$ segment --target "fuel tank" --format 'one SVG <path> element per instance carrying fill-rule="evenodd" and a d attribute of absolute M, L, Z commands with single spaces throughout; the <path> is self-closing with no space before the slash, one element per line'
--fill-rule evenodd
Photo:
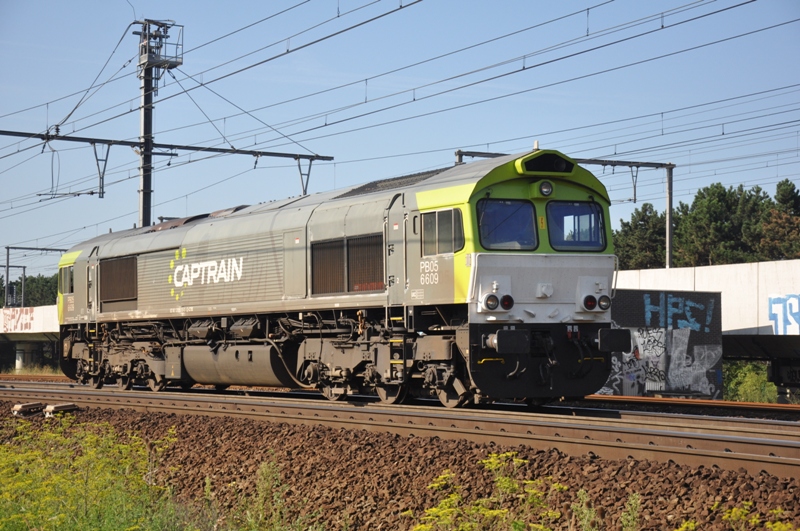
<path fill-rule="evenodd" d="M 226 349 L 220 348 L 212 349 L 207 346 L 185 346 L 183 359 L 185 371 L 194 381 L 201 384 L 258 386 L 298 388 L 297 384 L 288 373 L 276 349 L 270 345 L 231 345 Z"/>

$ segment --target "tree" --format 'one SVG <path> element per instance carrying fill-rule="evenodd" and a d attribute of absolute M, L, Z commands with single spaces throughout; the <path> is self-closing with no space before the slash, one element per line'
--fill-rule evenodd
<path fill-rule="evenodd" d="M 793 215 L 779 208 L 770 210 L 767 220 L 762 224 L 763 234 L 759 247 L 761 258 L 767 260 L 800 259 L 800 215 Z"/>
<path fill-rule="evenodd" d="M 25 300 L 26 306 L 35 306 L 52 305 L 57 303 L 57 297 L 58 275 L 55 274 L 49 277 L 41 275 L 26 277 L 25 290 Z"/>
<path fill-rule="evenodd" d="M 719 182 L 698 191 L 691 206 L 680 203 L 681 222 L 676 226 L 676 264 L 682 266 L 693 266 L 741 263 L 757 261 L 761 259 L 759 249 L 763 235 L 763 223 L 768 219 L 769 211 L 776 206 L 767 193 L 757 186 L 750 190 L 745 190 L 743 186 L 726 188 Z"/>
<path fill-rule="evenodd" d="M 47 277 L 40 275 L 26 277 L 24 290 L 25 306 L 43 306 L 56 304 L 57 300 L 57 290 L 58 274 Z M 19 306 L 22 301 L 22 280 L 21 279 L 9 282 L 9 292 L 16 294 L 16 305 Z M 2 284 L 2 277 L 0 277 L 0 300 L 5 303 L 4 298 L 5 290 Z M 11 299 L 12 305 L 15 299 Z"/>
<path fill-rule="evenodd" d="M 787 179 L 785 179 L 777 184 L 775 198 L 776 206 L 777 210 L 794 216 L 800 216 L 800 195 L 794 183 Z"/>
<path fill-rule="evenodd" d="M 620 269 L 624 270 L 633 269 L 648 269 L 665 267 L 666 231 L 666 213 L 659 214 L 650 203 L 644 203 L 641 208 L 634 211 L 629 222 L 620 220 L 620 230 L 613 233 L 615 250 L 620 262 Z"/>

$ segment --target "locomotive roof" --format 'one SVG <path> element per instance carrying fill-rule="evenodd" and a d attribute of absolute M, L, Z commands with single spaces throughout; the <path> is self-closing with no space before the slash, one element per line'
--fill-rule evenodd
<path fill-rule="evenodd" d="M 352 202 L 364 195 L 364 200 L 359 202 L 381 200 L 383 196 L 390 197 L 399 192 L 412 190 L 417 193 L 462 185 L 476 184 L 496 168 L 530 155 L 529 152 L 480 160 L 469 163 L 359 184 L 347 188 L 272 201 L 251 206 L 242 205 L 213 212 L 168 221 L 155 225 L 100 235 L 75 246 L 63 257 L 61 265 L 72 263 L 67 255 L 74 257 L 97 246 L 101 247 L 101 256 L 120 256 L 127 252 L 148 252 L 180 246 L 187 232 L 195 227 L 228 218 L 236 218 L 279 210 L 311 208 L 326 203 Z M 134 243 L 129 237 L 151 235 L 147 240 L 136 238 Z"/>

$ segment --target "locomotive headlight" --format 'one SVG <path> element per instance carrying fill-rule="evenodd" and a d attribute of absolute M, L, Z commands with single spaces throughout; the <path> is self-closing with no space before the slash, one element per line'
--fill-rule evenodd
<path fill-rule="evenodd" d="M 551 183 L 547 181 L 544 181 L 540 183 L 539 190 L 542 195 L 546 197 L 551 195 L 553 191 L 553 187 Z"/>
<path fill-rule="evenodd" d="M 596 298 L 592 295 L 587 295 L 583 300 L 583 305 L 585 309 L 590 311 L 595 309 L 597 306 L 598 302 Z"/>
<path fill-rule="evenodd" d="M 500 304 L 500 300 L 497 296 L 493 294 L 488 294 L 484 300 L 484 306 L 489 310 L 496 310 Z"/>
<path fill-rule="evenodd" d="M 612 301 L 610 297 L 606 295 L 603 295 L 599 297 L 598 301 L 598 305 L 601 310 L 607 310 L 611 307 Z"/>
<path fill-rule="evenodd" d="M 512 296 L 510 295 L 504 295 L 500 300 L 500 305 L 503 310 L 509 310 L 513 308 L 514 304 L 514 300 Z"/>

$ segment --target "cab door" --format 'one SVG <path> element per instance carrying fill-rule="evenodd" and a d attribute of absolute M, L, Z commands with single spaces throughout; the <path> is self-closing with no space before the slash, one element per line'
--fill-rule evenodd
<path fill-rule="evenodd" d="M 95 246 L 90 255 L 86 267 L 86 290 L 87 312 L 88 320 L 91 324 L 96 321 L 97 315 L 100 311 L 98 294 L 99 278 L 98 256 L 97 256 L 99 248 Z"/>
<path fill-rule="evenodd" d="M 408 214 L 406 210 L 404 194 L 400 193 L 394 195 L 386 209 L 384 217 L 384 231 L 386 270 L 386 283 L 388 292 L 389 306 L 395 306 L 403 305 L 408 284 L 407 257 L 407 249 L 406 245 L 408 226 Z"/>

